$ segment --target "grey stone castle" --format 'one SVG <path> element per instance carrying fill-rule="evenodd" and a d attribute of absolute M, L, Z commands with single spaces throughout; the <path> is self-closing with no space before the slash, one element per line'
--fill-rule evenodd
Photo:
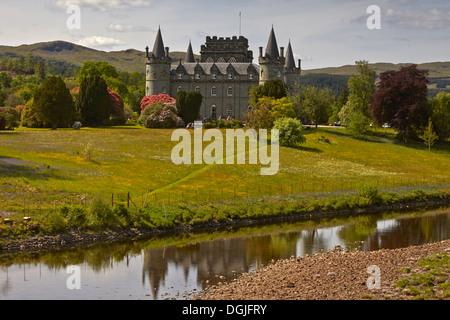
<path fill-rule="evenodd" d="M 272 27 L 265 53 L 263 53 L 263 47 L 259 47 L 259 65 L 253 63 L 253 52 L 249 50 L 248 40 L 244 36 L 228 38 L 207 37 L 205 45 L 201 46 L 200 59 L 195 61 L 191 43 L 189 44 L 185 60 L 172 65 L 173 61 L 169 54 L 169 48 L 164 46 L 160 28 L 157 34 L 152 52 L 146 46 L 146 96 L 164 93 L 176 98 L 178 91 L 199 91 L 203 97 L 203 101 L 200 111 L 200 117 L 214 119 L 231 116 L 241 120 L 251 107 L 249 103 L 249 92 L 252 86 L 258 86 L 270 80 L 281 79 L 288 89 L 292 90 L 299 86 L 301 69 L 301 60 L 296 67 L 290 40 L 285 53 L 284 47 L 278 47 L 273 27 Z"/>

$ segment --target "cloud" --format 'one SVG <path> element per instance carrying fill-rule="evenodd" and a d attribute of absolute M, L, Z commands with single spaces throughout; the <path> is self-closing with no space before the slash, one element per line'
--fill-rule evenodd
<path fill-rule="evenodd" d="M 104 11 L 115 9 L 127 9 L 135 7 L 149 7 L 153 5 L 152 0 L 52 0 L 49 4 L 50 7 L 62 9 L 67 9 L 71 5 L 78 5 L 81 9 L 86 8 L 91 8 L 95 10 Z"/>
<path fill-rule="evenodd" d="M 435 29 L 440 29 L 450 27 L 450 12 L 443 11 L 435 9 L 427 10 L 402 10 L 388 9 L 385 14 L 385 21 L 389 24 L 399 27 L 404 28 L 411 28 L 426 29 L 430 30 Z"/>
<path fill-rule="evenodd" d="M 154 32 L 155 31 L 153 28 L 142 26 L 131 25 L 113 24 L 109 24 L 107 28 L 109 30 L 107 31 L 116 32 L 121 32 L 119 33 L 128 32 L 141 32 L 150 31 Z"/>
<path fill-rule="evenodd" d="M 127 43 L 124 41 L 112 38 L 99 36 L 90 36 L 92 37 L 88 37 L 84 38 L 77 42 L 77 44 L 82 46 L 89 47 L 108 49 L 111 49 L 115 46 L 124 45 Z"/>

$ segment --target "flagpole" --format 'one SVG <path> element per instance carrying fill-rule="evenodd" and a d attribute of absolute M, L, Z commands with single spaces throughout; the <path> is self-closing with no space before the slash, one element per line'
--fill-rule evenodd
<path fill-rule="evenodd" d="M 240 22 L 239 25 L 239 38 L 241 35 L 241 31 L 242 19 L 241 10 L 239 13 Z"/>

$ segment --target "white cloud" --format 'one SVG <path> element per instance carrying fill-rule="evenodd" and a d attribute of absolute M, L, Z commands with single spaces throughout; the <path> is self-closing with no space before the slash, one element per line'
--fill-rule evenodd
<path fill-rule="evenodd" d="M 99 48 L 110 49 L 114 47 L 115 46 L 123 45 L 127 44 L 124 41 L 112 38 L 99 36 L 90 36 L 92 37 L 88 37 L 84 38 L 77 42 L 77 44 L 83 46 L 88 47 Z"/>
<path fill-rule="evenodd" d="M 450 12 L 442 11 L 436 9 L 426 10 L 402 10 L 388 9 L 386 12 L 386 20 L 388 24 L 394 25 L 400 27 L 406 28 L 433 29 L 439 29 L 443 28 L 450 27 Z"/>
<path fill-rule="evenodd" d="M 156 31 L 152 29 L 153 28 L 140 26 L 133 25 L 127 24 L 129 25 L 117 24 L 109 24 L 107 30 L 113 32 L 135 32 L 152 31 Z"/>
<path fill-rule="evenodd" d="M 81 9 L 86 8 L 91 8 L 96 10 L 105 11 L 112 9 L 125 9 L 135 7 L 148 7 L 152 6 L 152 0 L 53 0 L 49 3 L 51 7 L 66 9 L 71 5 L 78 5 Z"/>

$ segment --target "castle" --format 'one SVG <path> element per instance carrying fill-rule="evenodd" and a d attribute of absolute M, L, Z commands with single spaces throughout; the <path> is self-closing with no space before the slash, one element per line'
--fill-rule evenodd
<path fill-rule="evenodd" d="M 216 119 L 221 116 L 226 118 L 230 116 L 241 120 L 251 107 L 249 103 L 249 93 L 252 86 L 258 86 L 270 80 L 280 79 L 288 89 L 292 90 L 300 85 L 301 59 L 298 60 L 298 67 L 296 66 L 290 40 L 285 53 L 284 47 L 278 48 L 273 26 L 264 55 L 263 47 L 259 47 L 259 65 L 253 63 L 253 52 L 249 50 L 248 40 L 244 36 L 228 38 L 207 37 L 205 45 L 201 45 L 200 58 L 196 62 L 190 42 L 184 61 L 171 65 L 173 61 L 169 54 L 169 48 L 164 46 L 160 28 L 158 31 L 152 52 L 146 46 L 146 96 L 164 93 L 176 98 L 178 91 L 199 91 L 203 97 L 203 101 L 200 111 L 201 118 Z"/>

